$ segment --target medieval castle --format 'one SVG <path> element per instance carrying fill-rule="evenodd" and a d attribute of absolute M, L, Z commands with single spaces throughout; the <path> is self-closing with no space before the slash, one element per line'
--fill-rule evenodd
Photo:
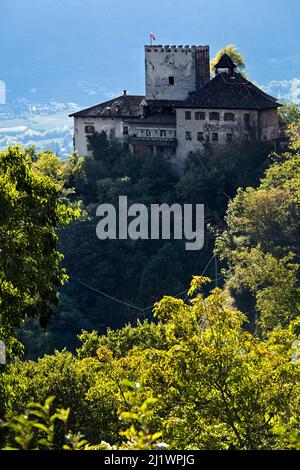
<path fill-rule="evenodd" d="M 233 142 L 254 139 L 264 141 L 276 140 L 278 133 L 278 109 L 280 105 L 277 100 L 264 92 L 236 72 L 236 66 L 228 55 L 223 55 L 215 67 L 215 77 L 210 77 L 209 46 L 145 46 L 145 80 L 146 96 L 129 95 L 125 90 L 122 96 L 72 114 L 74 118 L 74 146 L 79 155 L 88 156 L 92 154 L 87 137 L 95 132 L 105 132 L 109 138 L 127 144 L 134 155 L 139 156 L 161 154 L 170 160 L 178 169 L 182 168 L 187 155 L 193 151 L 202 151 L 206 148 L 223 145 Z"/>

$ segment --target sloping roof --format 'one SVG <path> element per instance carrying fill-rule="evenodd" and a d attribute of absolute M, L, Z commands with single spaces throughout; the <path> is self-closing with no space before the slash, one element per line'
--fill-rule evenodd
<path fill-rule="evenodd" d="M 223 54 L 220 59 L 218 63 L 213 67 L 218 68 L 232 68 L 234 69 L 238 67 L 234 64 L 234 63 L 231 58 L 228 54 Z"/>
<path fill-rule="evenodd" d="M 221 73 L 216 76 L 202 88 L 191 94 L 187 99 L 176 106 L 179 108 L 208 108 L 231 109 L 239 109 L 256 110 L 273 109 L 281 106 L 275 98 L 265 93 L 253 84 L 239 74 L 234 74 L 233 78 L 228 73 Z"/>
<path fill-rule="evenodd" d="M 144 96 L 130 95 L 123 95 L 113 99 L 96 105 L 91 107 L 74 113 L 69 116 L 72 117 L 89 117 L 93 118 L 98 117 L 117 117 L 121 118 L 126 117 L 137 117 L 141 115 L 143 111 L 142 107 L 146 104 Z"/>

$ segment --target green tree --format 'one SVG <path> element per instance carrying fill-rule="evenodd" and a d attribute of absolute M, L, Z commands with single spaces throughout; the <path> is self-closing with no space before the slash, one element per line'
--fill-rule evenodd
<path fill-rule="evenodd" d="M 165 395 L 163 390 L 171 390 L 160 403 L 166 414 L 163 437 L 166 442 L 171 442 L 177 449 L 180 445 L 186 448 L 222 448 L 253 449 L 276 447 L 273 430 L 273 425 L 290 420 L 295 410 L 290 405 L 295 402 L 298 384 L 299 368 L 292 360 L 292 345 L 298 334 L 292 330 L 274 332 L 264 342 L 245 331 L 242 327 L 247 318 L 242 314 L 226 306 L 227 300 L 223 292 L 216 289 L 206 298 L 197 293 L 204 279 L 195 277 L 189 295 L 195 296 L 190 307 L 179 300 L 165 298 L 156 306 L 156 314 L 162 321 L 167 322 L 167 335 L 168 352 L 164 357 L 159 371 L 152 368 L 152 379 L 158 384 L 161 379 L 160 396 L 157 390 L 154 396 L 161 398 Z M 169 415 L 166 407 L 172 407 Z"/>
<path fill-rule="evenodd" d="M 227 285 L 239 307 L 245 311 L 257 309 L 261 316 L 260 322 L 264 329 L 271 329 L 277 324 L 286 325 L 293 318 L 299 315 L 299 289 L 297 285 L 299 278 L 300 235 L 299 215 L 300 211 L 300 161 L 298 124 L 293 124 L 288 130 L 291 139 L 289 151 L 282 155 L 273 155 L 271 165 L 266 171 L 257 189 L 251 188 L 239 189 L 236 196 L 229 204 L 226 217 L 227 229 L 217 238 L 217 250 L 223 260 L 227 262 L 228 268 L 226 277 Z"/>
<path fill-rule="evenodd" d="M 218 151 L 212 152 L 208 151 L 204 153 L 191 153 L 186 160 L 185 174 L 180 179 L 176 187 L 178 199 L 182 202 L 199 203 L 199 201 L 205 202 L 206 208 L 206 215 L 210 223 L 215 222 L 220 223 L 226 211 L 229 200 L 234 197 L 239 187 L 245 188 L 248 186 L 254 186 L 258 184 L 266 166 L 268 153 L 270 152 L 270 147 L 254 141 L 249 143 L 238 146 L 232 145 Z"/>
<path fill-rule="evenodd" d="M 36 160 L 32 166 L 33 170 L 38 170 L 44 175 L 49 177 L 54 180 L 61 180 L 64 164 L 64 162 L 57 156 L 53 153 L 49 151 L 46 151 L 39 154 L 36 158 Z"/>
<path fill-rule="evenodd" d="M 300 419 L 299 398 L 299 320 L 294 320 L 285 328 L 277 327 L 263 339 L 244 330 L 246 316 L 228 306 L 227 292 L 216 288 L 208 295 L 203 295 L 201 291 L 208 279 L 194 276 L 189 293 L 189 303 L 166 295 L 155 307 L 156 323 L 142 322 L 136 327 L 128 326 L 117 332 L 110 331 L 107 336 L 98 337 L 95 332 L 82 335 L 83 344 L 77 357 L 65 351 L 43 358 L 36 362 L 17 362 L 9 366 L 5 374 L 5 389 L 10 405 L 10 417 L 21 413 L 30 399 L 43 404 L 47 396 L 56 395 L 56 407 L 70 407 L 69 423 L 75 432 L 86 436 L 92 448 L 152 448 L 158 438 L 172 449 L 235 449 L 244 450 L 285 448 L 287 439 L 292 445 L 298 434 Z M 276 312 L 276 303 L 272 307 Z"/>
<path fill-rule="evenodd" d="M 13 147 L 0 154 L 0 202 L 1 206 L 0 227 L 0 338 L 6 340 L 13 335 L 26 319 L 32 317 L 38 317 L 42 325 L 46 324 L 51 316 L 58 300 L 57 288 L 67 279 L 65 272 L 60 265 L 63 256 L 57 250 L 58 237 L 57 233 L 59 225 L 66 224 L 77 215 L 75 211 L 60 202 L 62 188 L 52 179 L 43 175 L 35 166 L 30 157 L 19 147 Z"/>
<path fill-rule="evenodd" d="M 70 281 L 62 290 L 57 314 L 53 318 L 53 322 L 44 333 L 33 320 L 28 322 L 19 336 L 26 346 L 27 357 L 38 357 L 41 352 L 50 353 L 56 348 L 66 347 L 73 352 L 79 346 L 76 337 L 83 330 L 98 330 L 103 333 L 106 327 L 119 328 L 129 321 L 134 322 L 139 312 L 106 299 L 76 282 L 75 278 L 140 307 L 148 307 L 165 294 L 173 295 L 185 289 L 192 274 L 203 270 L 212 257 L 216 230 L 223 229 L 223 219 L 229 199 L 235 196 L 237 188 L 257 185 L 266 165 L 269 148 L 256 142 L 247 142 L 247 145 L 231 146 L 217 152 L 207 151 L 204 155 L 193 154 L 188 158 L 185 173 L 181 178 L 174 174 L 168 162 L 160 156 L 140 159 L 130 154 L 124 147 L 109 140 L 102 134 L 95 134 L 91 143 L 95 149 L 91 158 L 79 158 L 74 154 L 62 167 L 62 181 L 69 192 L 68 201 L 82 201 L 84 217 L 60 230 L 60 248 L 64 255 L 64 266 L 71 275 Z M 209 226 L 204 247 L 200 252 L 186 252 L 182 241 L 164 240 L 110 240 L 100 242 L 95 235 L 97 220 L 95 216 L 97 204 L 110 203 L 117 207 L 119 195 L 127 195 L 129 204 L 137 202 L 148 206 L 152 203 L 205 203 L 206 222 Z M 213 266 L 209 265 L 208 275 L 213 275 Z"/>
<path fill-rule="evenodd" d="M 300 108 L 299 104 L 293 103 L 284 103 L 282 107 L 279 108 L 279 126 L 283 129 L 285 129 L 290 125 L 300 120 Z"/>

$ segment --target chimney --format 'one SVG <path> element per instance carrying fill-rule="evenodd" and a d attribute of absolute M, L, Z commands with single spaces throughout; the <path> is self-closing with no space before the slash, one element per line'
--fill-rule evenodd
<path fill-rule="evenodd" d="M 123 91 L 123 96 L 127 96 L 128 91 L 126 90 Z"/>

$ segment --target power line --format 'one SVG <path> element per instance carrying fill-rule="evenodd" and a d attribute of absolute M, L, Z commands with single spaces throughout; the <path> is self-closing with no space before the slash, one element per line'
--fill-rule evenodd
<path fill-rule="evenodd" d="M 201 276 L 203 276 L 213 260 L 216 256 L 215 253 L 211 258 L 201 274 Z M 182 295 L 188 292 L 189 290 L 189 288 L 187 288 L 187 289 L 175 295 L 172 296 L 175 298 L 180 297 Z M 154 306 L 154 304 L 150 306 L 145 308 L 143 311 L 144 312 L 148 310 L 153 308 Z"/>
<path fill-rule="evenodd" d="M 79 280 L 72 276 L 70 276 L 70 279 L 87 288 L 111 300 L 129 307 L 139 311 L 140 313 L 144 313 L 149 310 L 154 308 L 154 304 L 145 308 L 132 304 L 131 304 L 116 297 L 110 295 L 84 282 Z M 212 261 L 216 258 L 216 257 L 215 253 L 210 259 L 203 271 L 201 275 L 202 276 L 205 274 Z M 187 289 L 173 296 L 174 297 L 176 298 L 188 292 L 189 288 L 187 288 Z M 217 282 L 217 278 L 212 281 L 210 282 Z M 217 277 L 217 272 L 216 275 Z"/>
<path fill-rule="evenodd" d="M 100 294 L 105 297 L 109 298 L 109 299 L 119 303 L 138 310 L 142 310 L 142 308 L 138 306 L 131 304 L 112 296 L 91 286 L 90 285 L 75 278 L 71 276 L 70 277 L 71 279 L 78 283 L 95 292 Z"/>

